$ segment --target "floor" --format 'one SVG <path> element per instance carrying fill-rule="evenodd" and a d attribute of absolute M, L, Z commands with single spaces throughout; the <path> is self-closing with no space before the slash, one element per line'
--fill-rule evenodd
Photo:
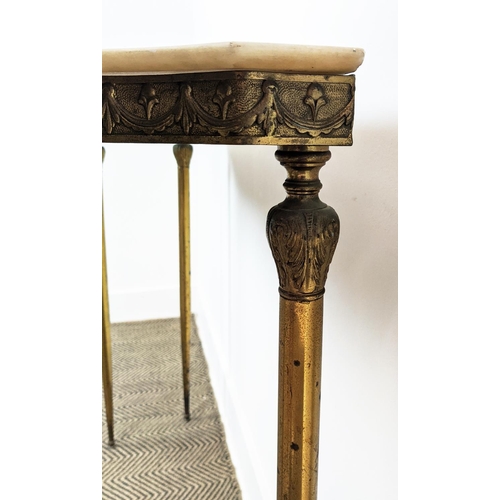
<path fill-rule="evenodd" d="M 241 500 L 241 493 L 227 447 L 223 427 L 209 378 L 207 366 L 193 318 L 191 354 L 191 419 L 188 423 L 184 418 L 179 319 L 175 318 L 128 323 L 112 324 L 112 340 L 115 435 L 116 446 L 112 448 L 107 445 L 107 433 L 103 409 L 103 443 L 102 454 L 103 500 L 160 500 L 167 499 L 190 500 Z"/>

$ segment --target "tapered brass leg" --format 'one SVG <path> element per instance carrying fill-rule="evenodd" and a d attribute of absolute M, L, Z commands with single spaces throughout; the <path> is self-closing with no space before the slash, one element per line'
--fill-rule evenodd
<path fill-rule="evenodd" d="M 102 369 L 104 394 L 109 445 L 114 446 L 113 411 L 112 371 L 111 347 L 111 341 L 109 311 L 106 258 L 104 219 L 104 213 L 102 213 Z M 104 162 L 105 149 L 102 149 L 103 160 Z"/>
<path fill-rule="evenodd" d="M 174 145 L 173 150 L 178 166 L 178 192 L 179 214 L 179 253 L 180 275 L 180 305 L 181 339 L 185 414 L 186 419 L 190 420 L 190 375 L 189 377 L 190 355 L 191 317 L 190 262 L 190 231 L 189 168 L 190 161 L 193 149 L 191 145 Z"/>
<path fill-rule="evenodd" d="M 280 322 L 278 440 L 278 500 L 315 500 L 317 496 L 317 484 L 321 375 L 322 330 L 324 285 L 339 236 L 339 219 L 334 210 L 321 202 L 318 196 L 321 186 L 318 176 L 320 169 L 331 156 L 328 147 L 312 146 L 285 146 L 277 148 L 276 157 L 289 173 L 284 185 L 288 195 L 284 202 L 271 209 L 268 216 L 267 227 L 268 240 L 277 266 L 280 286 Z"/>

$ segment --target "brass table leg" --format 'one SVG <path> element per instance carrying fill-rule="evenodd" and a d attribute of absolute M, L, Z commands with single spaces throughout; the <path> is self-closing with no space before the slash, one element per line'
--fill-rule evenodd
<path fill-rule="evenodd" d="M 107 278 L 106 255 L 105 241 L 104 214 L 102 210 L 102 370 L 104 394 L 109 445 L 114 446 L 113 411 L 112 380 L 111 338 L 110 329 L 109 308 Z M 102 147 L 102 158 L 104 162 L 105 151 Z"/>
<path fill-rule="evenodd" d="M 318 178 L 319 170 L 331 156 L 327 146 L 281 146 L 276 153 L 276 157 L 289 173 L 284 185 L 288 195 L 284 201 L 270 210 L 267 222 L 267 236 L 279 275 L 280 309 L 278 460 L 278 500 L 315 500 L 317 496 L 317 485 L 322 345 L 323 297 L 327 274 L 339 236 L 339 220 L 335 210 L 320 201 L 318 194 L 322 186 Z"/>
<path fill-rule="evenodd" d="M 179 253 L 180 275 L 180 305 L 181 339 L 183 375 L 185 418 L 190 420 L 190 376 L 189 378 L 190 354 L 191 318 L 190 261 L 190 222 L 189 177 L 189 166 L 193 149 L 191 145 L 182 145 L 174 145 L 173 150 L 178 166 L 178 192 L 179 214 Z"/>

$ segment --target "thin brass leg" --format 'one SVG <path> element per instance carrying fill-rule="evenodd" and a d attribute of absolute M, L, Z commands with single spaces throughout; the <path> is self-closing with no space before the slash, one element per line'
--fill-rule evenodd
<path fill-rule="evenodd" d="M 180 274 L 180 304 L 181 338 L 185 416 L 186 420 L 190 420 L 190 374 L 189 376 L 190 356 L 191 316 L 190 263 L 190 232 L 189 167 L 193 149 L 191 145 L 174 145 L 173 150 L 178 166 L 178 192 L 179 214 L 179 252 Z"/>
<path fill-rule="evenodd" d="M 112 380 L 111 338 L 110 327 L 108 293 L 107 278 L 106 255 L 105 239 L 104 214 L 102 210 L 102 358 L 103 382 L 104 394 L 109 445 L 114 446 L 113 409 Z M 104 161 L 105 151 L 103 147 L 102 152 Z"/>
<path fill-rule="evenodd" d="M 277 500 L 316 500 L 318 463 L 323 309 L 324 284 L 339 236 L 339 219 L 334 210 L 321 202 L 318 196 L 321 186 L 318 175 L 320 169 L 331 156 L 328 147 L 310 146 L 285 146 L 277 148 L 276 157 L 289 173 L 284 185 L 288 195 L 284 202 L 271 209 L 268 216 L 267 227 L 268 240 L 276 263 L 279 277 L 280 307 L 279 397 L 278 420 L 278 477 Z"/>

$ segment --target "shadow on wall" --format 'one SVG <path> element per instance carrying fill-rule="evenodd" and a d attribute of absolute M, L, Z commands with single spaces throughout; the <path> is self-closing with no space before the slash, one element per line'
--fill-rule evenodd
<path fill-rule="evenodd" d="M 325 327 L 329 313 L 340 313 L 351 327 L 342 324 L 342 328 L 361 328 L 365 335 L 395 331 L 397 316 L 397 125 L 384 128 L 355 127 L 353 147 L 331 147 L 332 158 L 322 169 L 320 175 L 323 186 L 320 196 L 322 200 L 335 208 L 341 220 L 340 240 L 330 269 L 325 298 Z M 274 157 L 275 147 L 263 147 L 235 146 L 228 149 L 232 165 L 230 171 L 237 192 L 230 195 L 238 197 L 238 202 L 253 206 L 252 213 L 262 221 L 262 238 L 256 238 L 256 245 L 267 244 L 265 237 L 265 223 L 268 210 L 287 196 L 282 186 L 287 173 Z M 273 278 L 277 287 L 277 274 Z"/>

